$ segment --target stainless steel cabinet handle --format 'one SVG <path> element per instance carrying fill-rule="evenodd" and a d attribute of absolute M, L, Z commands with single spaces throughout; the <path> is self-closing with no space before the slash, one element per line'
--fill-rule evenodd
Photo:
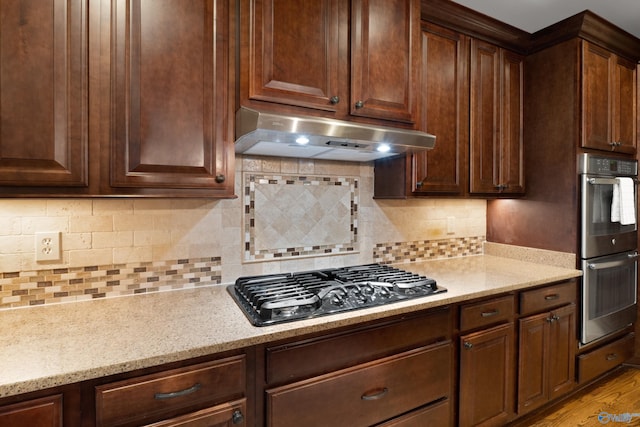
<path fill-rule="evenodd" d="M 380 399 L 385 396 L 388 392 L 389 391 L 387 387 L 384 387 L 382 390 L 377 393 L 371 394 L 363 394 L 361 397 L 362 400 L 368 400 L 366 401 L 376 400 Z"/>
<path fill-rule="evenodd" d="M 217 174 L 219 175 L 216 175 L 215 180 L 217 183 L 223 183 L 226 179 L 225 175 L 221 174 Z"/>
<path fill-rule="evenodd" d="M 330 103 L 334 105 L 338 104 L 340 100 L 339 96 L 332 96 L 330 99 Z"/>
<path fill-rule="evenodd" d="M 464 347 L 467 349 L 469 349 L 473 348 L 473 344 L 471 342 L 465 341 L 464 343 Z"/>
<path fill-rule="evenodd" d="M 618 355 L 615 353 L 611 353 L 606 356 L 606 360 L 609 361 L 617 359 Z"/>
<path fill-rule="evenodd" d="M 157 400 L 162 400 L 175 398 L 180 397 L 191 394 L 197 391 L 201 388 L 201 383 L 197 383 L 192 386 L 186 389 L 178 391 L 166 393 L 156 393 L 153 397 Z"/>
<path fill-rule="evenodd" d="M 355 104 L 355 108 L 358 109 L 362 108 L 364 106 L 364 102 L 362 101 L 357 101 Z"/>
<path fill-rule="evenodd" d="M 557 294 L 552 294 L 544 297 L 545 300 L 549 301 L 559 299 L 559 295 Z"/>
<path fill-rule="evenodd" d="M 499 314 L 499 310 L 497 309 L 496 309 L 492 311 L 483 312 L 481 313 L 481 317 L 485 318 L 494 316 Z"/>

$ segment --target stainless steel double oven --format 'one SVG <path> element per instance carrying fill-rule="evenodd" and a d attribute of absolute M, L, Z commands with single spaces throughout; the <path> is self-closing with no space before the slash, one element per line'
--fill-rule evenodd
<path fill-rule="evenodd" d="M 638 166 L 636 160 L 603 157 L 590 154 L 581 154 L 578 158 L 578 170 L 581 182 L 581 242 L 580 247 L 583 278 L 581 313 L 581 343 L 585 345 L 623 329 L 636 320 L 637 289 L 637 184 Z M 632 205 L 631 211 L 627 211 L 626 219 L 620 220 L 617 212 L 621 198 L 626 198 L 625 204 Z"/>

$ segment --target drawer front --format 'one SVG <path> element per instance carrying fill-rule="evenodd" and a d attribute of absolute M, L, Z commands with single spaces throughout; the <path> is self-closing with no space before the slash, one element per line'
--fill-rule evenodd
<path fill-rule="evenodd" d="M 461 307 L 460 312 L 460 329 L 462 332 L 477 328 L 484 327 L 502 322 L 511 320 L 515 312 L 515 300 L 513 295 L 509 295 L 502 297 L 493 299 L 473 304 L 468 304 Z"/>
<path fill-rule="evenodd" d="M 53 396 L 42 398 L 5 406 L 0 406 L 0 426 L 4 426 L 9 427 L 14 426 L 18 427 L 25 426 L 36 426 L 63 427 L 63 422 L 62 407 L 63 395 L 59 394 Z"/>
<path fill-rule="evenodd" d="M 548 286 L 538 289 L 522 292 L 520 296 L 520 315 L 526 315 L 538 312 L 545 311 L 552 308 L 576 302 L 577 297 L 576 290 L 576 280 L 570 281 Z"/>
<path fill-rule="evenodd" d="M 130 379 L 96 387 L 96 417 L 98 426 L 116 426 L 131 423 L 135 421 L 154 421 L 162 418 L 163 414 L 172 413 L 183 408 L 198 409 L 234 397 L 244 395 L 246 382 L 245 378 L 246 366 L 245 357 L 241 355 L 215 361 Z"/>
<path fill-rule="evenodd" d="M 268 348 L 266 358 L 266 379 L 268 384 L 280 384 L 319 375 L 410 349 L 450 339 L 451 331 L 450 309 L 446 309 L 433 311 L 357 331 L 351 331 L 339 334 L 316 338 Z"/>
<path fill-rule="evenodd" d="M 143 427 L 210 427 L 223 426 L 246 427 L 246 421 L 245 417 L 246 411 L 246 399 L 239 400 L 226 403 L 185 415 L 145 426 Z"/>
<path fill-rule="evenodd" d="M 452 344 L 448 342 L 429 347 L 424 347 L 358 366 L 267 391 L 267 425 L 271 427 L 325 427 L 329 424 L 333 427 L 348 427 L 369 426 L 392 418 L 450 395 L 451 377 Z"/>
<path fill-rule="evenodd" d="M 581 384 L 593 379 L 602 374 L 614 368 L 633 356 L 634 348 L 634 334 L 631 333 L 609 344 L 578 357 L 578 382 Z"/>
<path fill-rule="evenodd" d="M 451 425 L 451 416 L 450 401 L 447 399 L 414 411 L 385 423 L 377 425 L 376 427 L 421 427 L 436 426 L 438 427 Z"/>

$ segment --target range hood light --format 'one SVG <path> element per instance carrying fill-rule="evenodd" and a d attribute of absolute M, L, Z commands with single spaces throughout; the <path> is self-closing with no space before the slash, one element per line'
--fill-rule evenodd
<path fill-rule="evenodd" d="M 299 136 L 301 137 L 296 138 L 295 142 L 300 145 L 305 145 L 309 143 L 309 138 L 308 138 L 304 136 Z"/>
<path fill-rule="evenodd" d="M 384 143 L 377 145 L 377 151 L 383 153 L 389 152 L 391 148 L 389 144 Z"/>

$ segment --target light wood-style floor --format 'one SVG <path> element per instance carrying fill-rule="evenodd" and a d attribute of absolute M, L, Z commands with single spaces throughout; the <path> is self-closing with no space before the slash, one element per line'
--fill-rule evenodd
<path fill-rule="evenodd" d="M 599 381 L 583 390 L 571 398 L 543 413 L 539 417 L 526 420 L 524 424 L 517 423 L 518 426 L 552 427 L 597 426 L 607 425 L 611 427 L 620 426 L 640 426 L 640 369 L 628 368 L 623 368 L 604 381 Z"/>

